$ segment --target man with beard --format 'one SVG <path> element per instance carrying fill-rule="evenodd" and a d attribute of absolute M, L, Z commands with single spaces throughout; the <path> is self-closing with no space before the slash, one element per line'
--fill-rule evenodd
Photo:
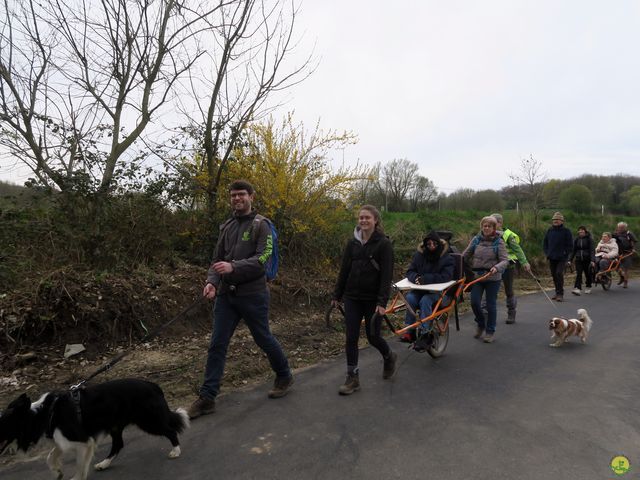
<path fill-rule="evenodd" d="M 230 203 L 234 215 L 220 226 L 220 233 L 202 296 L 215 301 L 213 311 L 213 329 L 205 367 L 204 381 L 200 389 L 198 397 L 189 408 L 187 413 L 191 419 L 215 412 L 215 399 L 219 390 L 230 340 L 241 319 L 245 322 L 255 342 L 265 353 L 275 374 L 274 386 L 268 393 L 269 398 L 279 398 L 286 395 L 294 381 L 287 359 L 279 343 L 270 331 L 268 317 L 270 296 L 265 275 L 265 265 L 273 253 L 273 235 L 265 217 L 260 216 L 252 207 L 256 191 L 248 181 L 236 180 L 229 187 Z"/>

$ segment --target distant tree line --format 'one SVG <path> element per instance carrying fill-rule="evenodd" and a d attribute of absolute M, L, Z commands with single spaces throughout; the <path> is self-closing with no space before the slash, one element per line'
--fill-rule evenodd
<path fill-rule="evenodd" d="M 355 182 L 349 201 L 352 205 L 370 203 L 392 212 L 414 212 L 420 210 L 477 210 L 481 211 L 511 209 L 525 209 L 533 212 L 536 222 L 541 209 L 558 208 L 586 214 L 602 212 L 635 215 L 640 215 L 640 177 L 621 174 L 606 176 L 586 174 L 565 180 L 554 179 L 548 180 L 542 169 L 542 163 L 532 157 L 521 160 L 520 171 L 509 175 L 514 185 L 497 190 L 475 190 L 468 188 L 461 188 L 449 194 L 439 191 L 433 181 L 419 174 L 418 164 L 405 159 L 394 159 L 386 163 L 379 163 L 369 169 L 366 177 Z"/>

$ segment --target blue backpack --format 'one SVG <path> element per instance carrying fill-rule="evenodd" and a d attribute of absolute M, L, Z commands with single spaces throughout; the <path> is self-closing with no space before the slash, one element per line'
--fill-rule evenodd
<path fill-rule="evenodd" d="M 275 226 L 271 220 L 259 214 L 257 214 L 254 219 L 254 225 L 259 224 L 260 221 L 266 221 L 269 226 L 271 231 L 271 235 L 267 240 L 267 251 L 270 243 L 271 243 L 271 254 L 266 258 L 260 257 L 259 260 L 264 265 L 266 280 L 270 281 L 274 280 L 277 275 L 279 264 L 278 234 Z M 257 228 L 252 230 L 257 231 Z"/>

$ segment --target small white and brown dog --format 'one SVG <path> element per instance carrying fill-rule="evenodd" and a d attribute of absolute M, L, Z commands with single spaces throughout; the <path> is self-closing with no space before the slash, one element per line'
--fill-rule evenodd
<path fill-rule="evenodd" d="M 570 336 L 575 335 L 580 337 L 582 343 L 586 343 L 587 338 L 593 322 L 585 309 L 578 309 L 577 311 L 578 319 L 567 319 L 559 317 L 552 318 L 549 322 L 549 328 L 552 332 L 551 341 L 552 339 L 551 347 L 560 347 L 563 343 L 568 342 Z"/>

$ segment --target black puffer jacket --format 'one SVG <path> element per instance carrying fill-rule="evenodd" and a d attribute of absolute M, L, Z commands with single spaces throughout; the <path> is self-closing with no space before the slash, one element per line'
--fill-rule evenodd
<path fill-rule="evenodd" d="M 595 246 L 592 238 L 590 234 L 583 237 L 577 236 L 574 240 L 573 248 L 571 256 L 569 261 L 573 261 L 576 257 L 579 261 L 588 260 L 595 262 Z"/>
<path fill-rule="evenodd" d="M 333 296 L 333 300 L 342 300 L 343 297 L 358 301 L 375 301 L 378 306 L 386 306 L 389 298 L 393 269 L 393 250 L 390 240 L 384 235 L 376 231 L 364 245 L 358 237 L 359 231 L 355 230 L 354 237 L 347 242 L 342 259 L 341 266 Z"/>
<path fill-rule="evenodd" d="M 429 284 L 444 283 L 452 280 L 454 275 L 454 259 L 446 250 L 446 244 L 436 235 L 430 233 L 424 240 L 422 244 L 418 247 L 418 251 L 414 253 L 411 263 L 408 268 L 406 275 L 407 279 L 413 283 L 424 285 Z M 427 255 L 426 240 L 433 240 L 437 242 L 438 246 L 433 255 Z"/>

